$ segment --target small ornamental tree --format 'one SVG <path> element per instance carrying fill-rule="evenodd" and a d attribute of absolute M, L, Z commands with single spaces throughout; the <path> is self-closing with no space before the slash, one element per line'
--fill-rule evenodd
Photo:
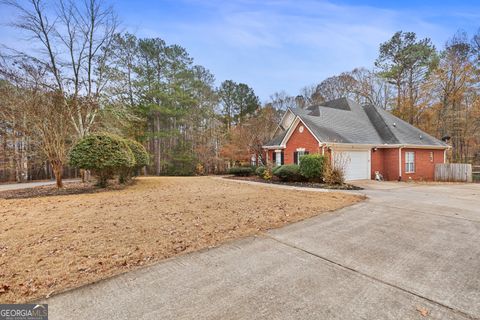
<path fill-rule="evenodd" d="M 72 166 L 82 169 L 90 170 L 98 177 L 98 185 L 101 187 L 106 187 L 108 179 L 111 178 L 114 174 L 119 173 L 126 168 L 133 168 L 135 165 L 135 157 L 124 138 L 111 134 L 102 133 L 100 134 L 91 134 L 81 139 L 71 150 L 69 156 L 69 161 Z"/>
<path fill-rule="evenodd" d="M 301 157 L 300 156 L 299 173 L 309 181 L 313 181 L 318 182 L 322 180 L 323 176 L 324 169 L 325 163 L 325 157 L 321 155 L 317 154 L 309 154 Z"/>

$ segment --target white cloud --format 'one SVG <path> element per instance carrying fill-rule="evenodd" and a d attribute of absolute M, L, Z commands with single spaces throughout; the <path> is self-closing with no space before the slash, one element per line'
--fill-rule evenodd
<path fill-rule="evenodd" d="M 380 43 L 386 41 L 398 30 L 413 31 L 420 37 L 431 37 L 439 47 L 459 28 L 468 29 L 479 21 L 479 11 L 464 7 L 447 8 L 438 5 L 433 8 L 424 8 L 417 5 L 415 10 L 407 8 L 398 10 L 351 4 L 337 4 L 331 1 L 297 0 L 266 0 L 262 1 L 246 0 L 168 0 L 173 9 L 169 12 L 161 1 L 157 6 L 144 6 L 141 11 L 119 12 L 128 29 L 142 37 L 161 37 L 170 43 L 176 43 L 186 47 L 197 63 L 204 65 L 214 73 L 219 81 L 230 79 L 249 83 L 264 100 L 275 91 L 285 90 L 295 95 L 302 86 L 318 82 L 326 77 L 361 66 L 371 67 L 377 55 Z M 2 40 L 12 41 L 12 35 L 3 35 Z"/>

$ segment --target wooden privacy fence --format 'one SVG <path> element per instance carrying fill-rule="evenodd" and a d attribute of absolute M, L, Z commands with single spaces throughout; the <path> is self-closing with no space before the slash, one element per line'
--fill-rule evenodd
<path fill-rule="evenodd" d="M 435 181 L 463 182 L 472 182 L 472 168 L 471 164 L 452 163 L 450 164 L 435 164 Z"/>
<path fill-rule="evenodd" d="M 472 166 L 472 178 L 473 182 L 480 182 L 480 166 Z"/>

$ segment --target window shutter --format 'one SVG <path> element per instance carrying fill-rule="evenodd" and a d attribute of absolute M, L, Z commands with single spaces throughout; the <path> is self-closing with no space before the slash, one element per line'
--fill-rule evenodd
<path fill-rule="evenodd" d="M 308 155 L 309 153 L 309 151 L 305 151 L 304 154 L 304 155 Z"/>
<path fill-rule="evenodd" d="M 282 150 L 281 155 L 281 165 L 284 165 L 284 153 Z"/>
<path fill-rule="evenodd" d="M 272 153 L 272 160 L 275 165 L 276 159 L 276 153 L 274 150 Z"/>
<path fill-rule="evenodd" d="M 298 152 L 294 152 L 294 164 L 297 164 L 298 160 Z"/>

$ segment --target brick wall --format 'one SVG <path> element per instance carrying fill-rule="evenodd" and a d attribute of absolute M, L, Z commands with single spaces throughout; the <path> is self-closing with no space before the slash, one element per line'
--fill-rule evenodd
<path fill-rule="evenodd" d="M 399 153 L 398 148 L 391 148 L 387 149 L 383 149 L 384 157 L 384 180 L 389 181 L 393 181 L 398 180 L 399 176 Z"/>
<path fill-rule="evenodd" d="M 440 163 L 444 163 L 444 151 L 435 149 L 410 149 L 406 148 L 401 151 L 402 157 L 401 165 L 402 175 L 402 180 L 406 181 L 410 179 L 417 180 L 433 180 L 435 164 Z M 372 150 L 372 160 L 371 175 L 373 180 L 375 177 L 375 171 L 379 171 L 384 176 L 384 180 L 389 181 L 394 181 L 399 179 L 399 164 L 398 157 L 399 155 L 398 148 L 379 149 L 375 151 Z M 405 152 L 415 152 L 415 173 L 405 173 Z M 430 153 L 433 152 L 433 161 L 431 161 Z"/>
<path fill-rule="evenodd" d="M 319 143 L 306 127 L 305 127 L 301 121 L 296 127 L 286 144 L 286 148 L 283 149 L 284 153 L 284 164 L 293 164 L 294 158 L 294 154 L 297 148 L 303 148 L 311 154 L 316 153 L 321 153 L 321 150 L 319 146 Z M 268 150 L 268 163 L 273 164 L 273 156 L 274 150 Z M 304 127 L 302 132 L 298 129 L 302 126 Z"/>
<path fill-rule="evenodd" d="M 389 181 L 393 181 L 398 180 L 399 175 L 399 171 L 398 166 L 399 165 L 398 158 L 398 148 L 379 148 L 376 150 L 372 149 L 371 156 L 371 179 L 375 179 L 375 171 L 379 171 L 383 176 L 384 180 Z"/>
<path fill-rule="evenodd" d="M 410 179 L 417 180 L 426 180 L 430 181 L 434 179 L 435 164 L 440 163 L 444 163 L 444 150 L 432 149 L 410 149 L 406 148 L 402 150 L 402 180 L 406 181 Z M 415 156 L 415 173 L 405 173 L 405 152 L 414 152 Z M 433 155 L 433 159 L 431 158 L 431 154 Z"/>
<path fill-rule="evenodd" d="M 384 149 L 378 149 L 376 150 L 372 149 L 371 154 L 371 179 L 375 179 L 375 171 L 377 171 L 383 175 L 385 176 L 384 157 Z"/>
<path fill-rule="evenodd" d="M 306 127 L 305 127 L 301 121 L 296 127 L 290 138 L 287 142 L 286 147 L 284 151 L 284 164 L 293 164 L 294 158 L 294 154 L 297 148 L 303 148 L 311 154 L 320 152 L 319 143 Z M 302 125 L 305 128 L 301 134 L 299 129 Z"/>

